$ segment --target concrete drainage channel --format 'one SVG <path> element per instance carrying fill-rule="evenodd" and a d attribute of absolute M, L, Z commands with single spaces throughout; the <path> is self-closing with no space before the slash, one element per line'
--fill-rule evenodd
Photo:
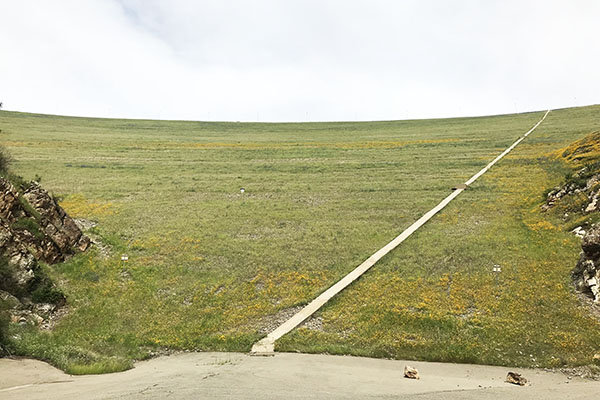
<path fill-rule="evenodd" d="M 538 122 L 528 131 L 503 152 L 476 174 L 463 184 L 455 185 L 453 192 L 432 209 L 425 214 L 390 242 L 371 256 L 352 271 L 316 298 L 310 303 L 262 339 L 253 345 L 250 354 L 260 356 L 269 356 L 274 355 L 274 342 L 295 328 L 321 308 L 324 304 L 347 287 L 391 251 L 427 222 L 494 165 L 511 151 L 544 121 L 550 111 L 549 109 Z"/>

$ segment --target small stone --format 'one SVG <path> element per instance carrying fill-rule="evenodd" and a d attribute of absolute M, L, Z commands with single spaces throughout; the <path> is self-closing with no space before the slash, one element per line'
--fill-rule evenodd
<path fill-rule="evenodd" d="M 38 314 L 47 317 L 53 312 L 55 311 L 56 307 L 55 305 L 47 303 L 41 303 L 35 305 L 35 309 L 37 313 Z"/>
<path fill-rule="evenodd" d="M 577 237 L 582 238 L 585 236 L 586 232 L 581 226 L 579 226 L 577 227 L 571 231 L 571 232 L 577 236 Z"/>
<path fill-rule="evenodd" d="M 515 384 L 518 385 L 523 386 L 527 383 L 527 379 L 525 378 L 520 374 L 512 372 L 508 372 L 506 380 L 507 383 Z"/>
<path fill-rule="evenodd" d="M 419 373 L 418 370 L 407 365 L 407 366 L 404 367 L 404 376 L 405 378 L 414 379 L 420 379 Z"/>
<path fill-rule="evenodd" d="M 33 313 L 32 316 L 33 321 L 36 325 L 40 325 L 44 320 L 40 315 Z"/>

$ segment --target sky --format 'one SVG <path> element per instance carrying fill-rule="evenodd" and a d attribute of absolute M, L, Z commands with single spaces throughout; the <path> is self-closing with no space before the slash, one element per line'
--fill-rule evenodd
<path fill-rule="evenodd" d="M 600 0 L 538 1 L 488 0 L 244 0 L 0 0 L 0 99 L 6 110 L 66 115 L 129 118 L 278 122 L 291 121 L 390 120 L 485 115 L 530 111 L 600 103 Z"/>

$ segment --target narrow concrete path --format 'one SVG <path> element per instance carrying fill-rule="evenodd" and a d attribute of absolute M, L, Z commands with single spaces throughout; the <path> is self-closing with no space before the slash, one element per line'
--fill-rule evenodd
<path fill-rule="evenodd" d="M 276 357 L 253 357 L 239 353 L 184 353 L 137 363 L 134 369 L 120 373 L 100 375 L 70 376 L 40 361 L 0 359 L 0 400 L 63 400 L 78 399 L 95 400 L 118 399 L 363 399 L 543 399 L 590 399 L 600 392 L 600 382 L 577 378 L 569 379 L 563 374 L 536 370 L 462 364 L 451 364 L 375 359 L 356 357 L 281 353 Z M 519 372 L 530 381 L 530 385 L 520 387 L 504 382 L 508 371 Z M 408 364 L 418 369 L 421 376 L 420 380 L 403 379 L 403 367 Z"/>
<path fill-rule="evenodd" d="M 258 342 L 254 344 L 251 350 L 251 354 L 256 355 L 270 355 L 274 354 L 274 345 L 275 341 L 295 328 L 312 315 L 333 297 L 343 290 L 369 269 L 382 258 L 395 248 L 429 220 L 465 190 L 471 184 L 511 151 L 540 125 L 546 118 L 550 111 L 549 109 L 538 122 L 528 131 L 503 152 L 481 170 L 462 185 L 460 185 L 449 195 L 436 206 L 425 214 L 389 243 L 374 254 L 335 284 L 325 291 L 305 307 Z"/>

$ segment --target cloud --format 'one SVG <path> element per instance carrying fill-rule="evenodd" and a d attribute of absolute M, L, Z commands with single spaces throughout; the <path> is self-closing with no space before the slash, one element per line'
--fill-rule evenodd
<path fill-rule="evenodd" d="M 348 0 L 229 1 L 139 0 L 38 1 L 24 0 L 4 4 L 0 19 L 0 98 L 7 109 L 73 115 L 171 119 L 291 121 L 314 120 L 392 119 L 491 114 L 597 103 L 600 90 L 597 70 L 600 60 L 600 50 L 594 43 L 599 34 L 600 3 L 593 1 L 527 1 L 479 2 Z"/>

